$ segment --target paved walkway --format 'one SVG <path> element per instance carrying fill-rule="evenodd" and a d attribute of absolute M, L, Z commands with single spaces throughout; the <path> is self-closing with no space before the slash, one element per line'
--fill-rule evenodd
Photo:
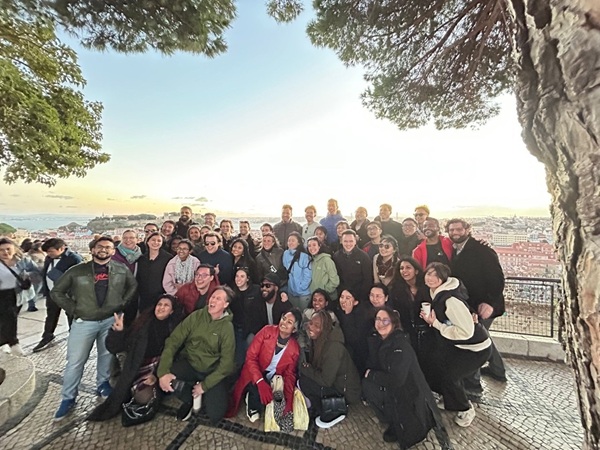
<path fill-rule="evenodd" d="M 102 424 L 83 420 L 96 404 L 95 389 L 95 354 L 88 362 L 75 411 L 61 422 L 55 423 L 51 420 L 60 400 L 60 390 L 66 350 L 66 331 L 62 331 L 54 346 L 40 353 L 27 355 L 36 365 L 37 384 L 35 393 L 18 415 L 0 427 L 0 448 L 9 449 L 176 449 L 329 449 L 392 449 L 398 446 L 384 443 L 382 436 L 383 429 L 370 409 L 362 405 L 351 407 L 347 419 L 329 430 L 320 430 L 312 424 L 307 432 L 296 432 L 292 434 L 265 433 L 260 430 L 261 422 L 251 424 L 242 412 L 234 420 L 225 420 L 217 427 L 208 426 L 206 419 L 197 416 L 187 423 L 177 422 L 174 415 L 179 404 L 175 398 L 167 401 L 155 419 L 149 423 L 131 428 L 123 428 L 118 417 Z M 517 359 L 507 359 L 509 383 L 503 384 L 484 378 L 485 392 L 481 402 L 477 406 L 477 417 L 469 428 L 463 429 L 453 423 L 453 413 L 442 411 L 442 416 L 447 428 L 450 444 L 455 449 L 495 449 L 506 450 L 553 449 L 560 450 L 581 448 L 582 434 L 572 373 L 565 364 Z M 38 341 L 43 323 L 43 310 L 37 313 L 23 313 L 20 322 L 26 353 Z M 413 448 L 418 449 L 446 449 L 432 431 L 426 440 Z"/>

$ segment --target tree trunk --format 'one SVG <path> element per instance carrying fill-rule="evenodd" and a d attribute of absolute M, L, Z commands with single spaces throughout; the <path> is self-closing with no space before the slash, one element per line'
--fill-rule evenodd
<path fill-rule="evenodd" d="M 584 449 L 600 449 L 600 142 L 600 0 L 510 0 L 516 25 L 514 46 L 518 62 L 516 90 L 519 120 L 523 128 L 523 138 L 530 152 L 545 164 L 548 189 L 552 197 L 551 211 L 558 255 L 564 266 L 563 283 L 565 297 L 560 306 L 561 316 L 560 324 L 561 336 L 576 377 L 581 414 L 585 435 Z"/>

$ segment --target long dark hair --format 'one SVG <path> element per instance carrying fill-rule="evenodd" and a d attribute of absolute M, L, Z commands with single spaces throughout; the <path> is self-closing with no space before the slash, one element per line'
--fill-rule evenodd
<path fill-rule="evenodd" d="M 400 267 L 402 262 L 406 262 L 410 264 L 415 270 L 417 272 L 416 277 L 416 286 L 421 287 L 425 286 L 424 277 L 424 270 L 418 261 L 412 257 L 408 256 L 401 256 L 397 262 L 393 277 L 391 281 L 390 286 L 393 290 L 395 290 L 401 287 L 408 287 L 408 283 L 404 280 L 400 274 Z"/>
<path fill-rule="evenodd" d="M 321 320 L 321 333 L 317 338 L 312 341 L 311 352 L 311 362 L 314 367 L 322 370 L 324 361 L 324 347 L 330 336 L 333 329 L 333 321 L 329 313 L 323 309 L 313 314 L 311 321 L 318 316 Z"/>
<path fill-rule="evenodd" d="M 242 246 L 243 248 L 243 252 L 240 258 L 240 261 L 251 259 L 253 259 L 254 258 L 250 255 L 249 248 L 247 241 L 243 238 L 237 237 L 239 238 L 235 238 L 230 242 L 229 247 L 232 258 L 232 259 L 235 263 L 235 257 L 231 252 L 231 250 L 235 244 L 239 242 Z"/>
<path fill-rule="evenodd" d="M 285 269 L 290 273 L 294 264 L 299 261 L 300 257 L 302 253 L 307 253 L 306 249 L 304 248 L 302 236 L 298 232 L 294 231 L 289 234 L 288 238 L 293 236 L 294 237 L 298 240 L 298 247 L 296 248 L 290 264 L 288 268 Z"/>
<path fill-rule="evenodd" d="M 172 314 L 166 319 L 169 323 L 170 332 L 184 319 L 184 312 L 182 304 L 177 299 L 175 296 L 168 294 L 161 294 L 156 301 L 153 307 L 145 310 L 135 319 L 130 328 L 128 333 L 130 335 L 139 333 L 144 327 L 147 324 L 155 318 L 155 309 L 158 302 L 163 299 L 167 299 L 171 302 L 173 310 Z"/>

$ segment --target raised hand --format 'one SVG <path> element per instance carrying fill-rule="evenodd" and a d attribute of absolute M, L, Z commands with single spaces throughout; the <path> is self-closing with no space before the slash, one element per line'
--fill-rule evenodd
<path fill-rule="evenodd" d="M 114 313 L 114 318 L 115 322 L 113 323 L 112 328 L 115 331 L 123 331 L 124 327 L 123 313 L 117 314 L 119 313 Z"/>

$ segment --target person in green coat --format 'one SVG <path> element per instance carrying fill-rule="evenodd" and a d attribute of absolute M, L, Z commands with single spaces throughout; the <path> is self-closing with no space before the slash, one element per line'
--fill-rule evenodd
<path fill-rule="evenodd" d="M 344 396 L 347 404 L 352 404 L 360 401 L 361 389 L 359 374 L 344 344 L 343 334 L 339 327 L 333 325 L 331 317 L 327 311 L 321 310 L 314 314 L 308 324 L 307 328 L 310 341 L 310 350 L 308 360 L 300 365 L 300 389 L 310 402 L 311 415 L 318 416 L 316 422 L 319 427 L 328 428 L 338 423 L 345 418 L 345 414 L 334 417 L 325 417 L 321 415 L 322 409 L 321 399 L 325 397 L 338 396 Z"/>
<path fill-rule="evenodd" d="M 202 403 L 209 418 L 214 425 L 224 417 L 227 408 L 228 394 L 227 377 L 234 372 L 235 340 L 232 315 L 227 309 L 235 294 L 228 286 L 220 286 L 215 289 L 208 302 L 206 307 L 192 313 L 176 328 L 166 342 L 157 372 L 161 389 L 166 392 L 175 392 L 179 399 L 183 402 L 177 414 L 179 420 L 186 421 L 191 417 L 194 403 Z"/>
<path fill-rule="evenodd" d="M 325 245 L 315 236 L 307 239 L 307 248 L 308 252 L 311 256 L 312 277 L 309 291 L 314 292 L 318 289 L 322 289 L 327 292 L 331 300 L 335 301 L 338 297 L 337 288 L 340 283 L 340 281 L 336 266 L 331 256 L 326 251 Z"/>

